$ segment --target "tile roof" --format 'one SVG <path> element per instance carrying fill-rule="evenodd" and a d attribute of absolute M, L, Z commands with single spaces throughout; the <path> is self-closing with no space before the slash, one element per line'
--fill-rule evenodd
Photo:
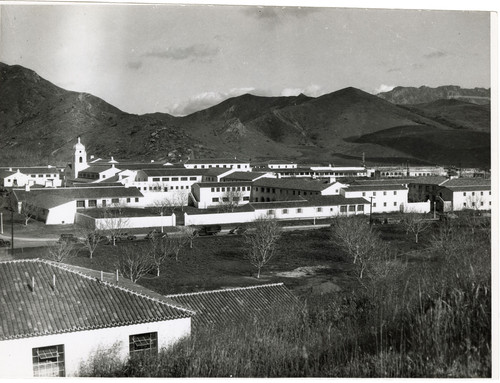
<path fill-rule="evenodd" d="M 370 201 L 364 198 L 347 198 L 341 195 L 329 195 L 325 196 L 317 195 L 315 196 L 307 196 L 306 199 L 314 206 L 334 206 L 352 204 L 370 204 Z"/>
<path fill-rule="evenodd" d="M 201 188 L 221 187 L 236 186 L 251 186 L 254 184 L 250 181 L 231 181 L 229 182 L 198 182 L 197 185 Z"/>
<path fill-rule="evenodd" d="M 434 185 L 439 185 L 448 180 L 448 177 L 444 176 L 426 176 L 422 177 L 416 177 L 408 182 L 410 184 L 415 184 Z"/>
<path fill-rule="evenodd" d="M 254 186 L 266 187 L 270 187 L 284 189 L 289 189 L 309 191 L 322 191 L 333 185 L 332 183 L 324 182 L 325 181 L 297 178 L 261 178 L 254 182 Z"/>
<path fill-rule="evenodd" d="M 357 185 L 361 186 L 368 185 L 404 185 L 410 183 L 418 178 L 416 177 L 417 178 L 395 178 L 373 179 L 358 179 L 351 183 L 351 185 Z M 425 178 L 423 177 L 417 177 L 419 178 Z"/>
<path fill-rule="evenodd" d="M 185 164 L 238 164 L 247 164 L 250 162 L 248 161 L 243 161 L 238 159 L 232 158 L 210 158 L 208 159 L 192 159 L 185 161 Z"/>
<path fill-rule="evenodd" d="M 80 199 L 118 198 L 133 197 L 143 197 L 143 195 L 137 188 L 133 187 L 115 186 L 117 187 L 81 187 L 59 188 L 44 188 L 27 191 L 23 189 L 14 189 L 14 193 L 18 201 L 36 201 L 39 203 L 46 203 L 43 201 L 55 201 L 58 197 L 60 201 L 70 201 Z"/>
<path fill-rule="evenodd" d="M 16 172 L 3 169 L 0 169 L 0 178 L 5 178 L 13 174 L 16 174 L 14 173 Z"/>
<path fill-rule="evenodd" d="M 310 206 L 308 201 L 306 199 L 302 198 L 296 196 L 297 200 L 282 201 L 260 202 L 250 202 L 249 205 L 252 209 L 257 210 L 273 209 L 286 208 L 299 208 L 303 207 Z"/>
<path fill-rule="evenodd" d="M 347 192 L 368 191 L 382 191 L 403 190 L 408 190 L 408 188 L 407 187 L 400 184 L 384 184 L 382 185 L 351 185 L 344 189 Z"/>
<path fill-rule="evenodd" d="M 195 313 L 179 305 L 173 305 L 152 297 L 98 279 L 46 260 L 32 259 L 0 262 L 0 307 L 0 340 L 13 339 L 113 327 L 190 317 Z M 53 282 L 54 275 L 56 280 L 54 289 Z M 32 277 L 34 277 L 34 288 L 32 284 Z"/>
<path fill-rule="evenodd" d="M 93 165 L 79 171 L 79 173 L 100 173 L 110 169 L 113 168 L 112 164 L 105 164 L 101 165 Z M 120 168 L 114 167 L 117 170 L 121 170 Z"/>
<path fill-rule="evenodd" d="M 190 293 L 185 294 L 167 295 L 167 297 L 175 301 L 188 306 L 194 310 L 196 314 L 193 318 L 193 322 L 195 326 L 204 325 L 223 325 L 229 322 L 238 322 L 253 317 L 265 317 L 274 310 L 289 310 L 294 307 L 298 306 L 299 301 L 291 291 L 287 289 L 283 283 L 276 283 L 256 286 Z"/>
<path fill-rule="evenodd" d="M 441 186 L 446 187 L 453 187 L 476 186 L 486 186 L 491 187 L 491 179 L 477 178 L 468 178 L 464 177 L 462 178 L 458 178 L 450 179 L 443 183 L 442 184 Z"/>
<path fill-rule="evenodd" d="M 226 182 L 226 180 L 235 180 L 248 181 L 252 181 L 257 179 L 267 174 L 268 173 L 260 172 L 234 172 L 230 174 L 223 177 L 223 182 Z"/>
<path fill-rule="evenodd" d="M 49 167 L 18 167 L 10 166 L 12 167 L 2 168 L 5 169 L 3 170 L 12 168 L 13 171 L 17 171 L 19 169 L 20 172 L 24 174 L 49 174 L 60 173 L 61 168 L 53 167 L 55 166 Z"/>
<path fill-rule="evenodd" d="M 165 167 L 160 169 L 155 168 L 153 169 L 141 169 L 146 175 L 151 177 L 158 176 L 162 176 L 166 177 L 169 176 L 193 176 L 197 175 L 201 176 L 207 173 L 208 169 L 197 169 L 175 168 Z M 228 170 L 230 169 L 225 169 Z"/>

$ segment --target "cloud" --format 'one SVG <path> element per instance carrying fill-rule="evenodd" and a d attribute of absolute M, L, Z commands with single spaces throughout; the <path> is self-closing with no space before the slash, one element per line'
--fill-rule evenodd
<path fill-rule="evenodd" d="M 391 85 L 381 84 L 379 87 L 374 90 L 373 94 L 378 94 L 384 92 L 388 92 L 394 89 L 397 86 Z"/>
<path fill-rule="evenodd" d="M 187 100 L 183 102 L 174 104 L 171 108 L 167 108 L 167 113 L 177 116 L 181 116 L 188 115 L 197 111 L 205 109 L 215 105 L 229 98 L 239 96 L 254 91 L 256 88 L 248 87 L 244 87 L 240 88 L 233 88 L 226 92 L 203 92 L 191 97 Z"/>
<path fill-rule="evenodd" d="M 132 69 L 136 70 L 141 68 L 143 64 L 142 61 L 131 61 L 127 62 L 127 68 L 128 66 L 131 70 Z"/>
<path fill-rule="evenodd" d="M 204 60 L 209 59 L 218 55 L 220 51 L 220 48 L 211 46 L 204 44 L 196 44 L 185 47 L 168 47 L 165 49 L 158 49 L 147 53 L 142 56 L 174 60 L 185 60 L 189 59 L 196 60 Z"/>
<path fill-rule="evenodd" d="M 435 51 L 428 54 L 426 54 L 422 57 L 429 59 L 440 58 L 448 55 L 449 54 L 443 51 Z"/>
<path fill-rule="evenodd" d="M 317 97 L 325 93 L 320 85 L 312 84 L 304 88 L 286 88 L 281 91 L 281 96 L 297 96 L 302 93 L 308 96 L 315 97 Z"/>

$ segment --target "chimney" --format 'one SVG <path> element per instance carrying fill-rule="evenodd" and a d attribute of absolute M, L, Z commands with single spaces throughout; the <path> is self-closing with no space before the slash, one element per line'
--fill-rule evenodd
<path fill-rule="evenodd" d="M 56 288 L 56 278 L 54 273 L 53 276 L 53 282 L 52 280 L 53 284 L 52 282 L 53 286 L 54 291 Z"/>
<path fill-rule="evenodd" d="M 155 161 L 156 160 L 151 160 L 151 163 L 154 163 Z"/>
<path fill-rule="evenodd" d="M 28 192 L 30 191 L 30 186 L 29 181 L 25 186 L 25 191 Z"/>
<path fill-rule="evenodd" d="M 10 166 L 9 171 L 12 171 L 12 168 Z"/>
<path fill-rule="evenodd" d="M 94 155 L 90 155 L 90 158 L 91 160 L 94 159 Z"/>
<path fill-rule="evenodd" d="M 32 275 L 31 286 L 32 292 L 34 292 L 35 282 L 34 278 Z"/>

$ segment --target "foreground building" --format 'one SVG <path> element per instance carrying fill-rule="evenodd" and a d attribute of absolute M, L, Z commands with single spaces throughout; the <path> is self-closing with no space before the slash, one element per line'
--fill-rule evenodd
<path fill-rule="evenodd" d="M 0 262 L 0 348 L 0 376 L 5 377 L 47 377 L 76 375 L 82 362 L 84 362 L 98 350 L 110 349 L 117 358 L 123 359 L 132 354 L 144 353 L 153 354 L 163 347 L 168 347 L 181 338 L 190 335 L 193 312 L 180 304 L 161 298 L 156 294 L 143 289 L 141 293 L 87 275 L 48 261 L 33 259 Z"/>

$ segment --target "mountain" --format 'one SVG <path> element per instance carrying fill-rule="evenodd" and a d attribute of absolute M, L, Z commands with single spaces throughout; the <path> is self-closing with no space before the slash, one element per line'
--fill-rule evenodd
<path fill-rule="evenodd" d="M 65 162 L 71 158 L 73 145 L 77 137 L 81 136 L 91 154 L 107 157 L 113 156 L 121 158 L 128 157 L 168 156 L 168 152 L 177 149 L 182 154 L 186 152 L 185 148 L 193 143 L 193 138 L 185 135 L 182 130 L 175 126 L 176 117 L 163 114 L 161 119 L 151 116 L 140 116 L 126 113 L 98 98 L 85 93 L 66 91 L 45 80 L 32 71 L 20 66 L 10 66 L 0 63 L 0 130 L 2 138 L 0 144 L 1 160 L 10 164 L 25 163 Z M 168 141 L 168 147 L 164 147 L 163 140 Z"/>
<path fill-rule="evenodd" d="M 435 88 L 424 86 L 418 88 L 414 87 L 403 87 L 399 86 L 388 92 L 379 93 L 377 96 L 386 100 L 394 104 L 418 104 L 429 103 L 437 100 L 448 99 L 458 99 L 477 104 L 490 104 L 490 89 L 481 88 L 467 89 L 452 85 L 448 86 L 442 86 Z"/>
<path fill-rule="evenodd" d="M 184 117 L 176 117 L 161 113 L 138 115 L 126 113 L 92 95 L 64 90 L 45 80 L 29 69 L 0 64 L 0 164 L 65 164 L 71 157 L 73 144 L 80 135 L 90 154 L 106 158 L 179 161 L 191 157 L 216 157 L 235 156 L 248 159 L 283 158 L 305 162 L 345 164 L 359 164 L 364 152 L 367 162 L 400 163 L 407 160 L 413 163 L 467 164 L 461 160 L 461 154 L 471 148 L 489 153 L 484 137 L 489 135 L 489 107 L 453 100 L 415 105 L 397 105 L 355 88 L 347 88 L 315 98 L 302 95 L 290 97 L 264 97 L 247 94 L 226 100 L 212 107 Z M 439 140 L 445 138 L 452 143 L 455 136 L 460 144 L 455 151 L 451 145 L 439 156 L 412 149 L 412 145 L 420 145 L 426 136 Z M 490 160 L 470 155 L 470 164 L 488 165 Z"/>

